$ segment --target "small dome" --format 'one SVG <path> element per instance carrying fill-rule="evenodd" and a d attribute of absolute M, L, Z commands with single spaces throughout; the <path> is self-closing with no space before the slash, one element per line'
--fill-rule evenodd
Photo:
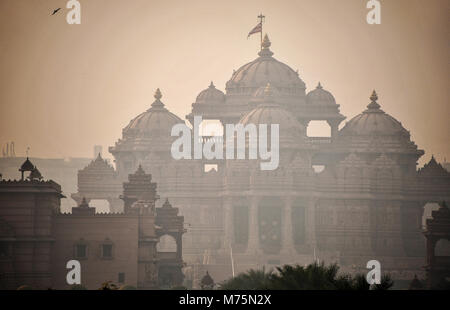
<path fill-rule="evenodd" d="M 308 93 L 306 97 L 306 101 L 308 104 L 323 105 L 336 105 L 336 102 L 334 97 L 330 92 L 322 88 L 320 81 L 317 87 L 313 90 Z"/>
<path fill-rule="evenodd" d="M 234 72 L 231 78 L 227 83 L 227 92 L 237 88 L 247 88 L 254 89 L 263 86 L 263 87 L 268 83 L 275 87 L 281 87 L 285 89 L 289 89 L 289 93 L 294 89 L 305 89 L 305 83 L 299 78 L 298 73 L 288 66 L 272 57 L 273 53 L 269 48 L 271 44 L 267 35 L 265 35 L 261 51 L 258 53 L 259 57 L 253 61 L 244 65 Z"/>
<path fill-rule="evenodd" d="M 276 103 L 276 89 L 275 91 L 268 82 L 263 92 L 260 87 L 257 92 L 258 92 L 257 96 L 263 98 L 263 103 L 251 111 L 241 119 L 239 123 L 246 125 L 252 123 L 256 125 L 261 124 L 278 124 L 285 129 L 289 129 L 304 130 L 304 128 L 296 119 L 293 115 L 283 108 Z"/>
<path fill-rule="evenodd" d="M 131 137 L 146 137 L 169 136 L 172 128 L 175 124 L 184 123 L 180 118 L 166 109 L 161 101 L 162 95 L 158 87 L 154 95 L 155 101 L 152 103 L 151 108 L 134 118 L 123 130 L 123 134 L 124 138 Z"/>
<path fill-rule="evenodd" d="M 21 166 L 19 170 L 19 171 L 24 172 L 29 171 L 33 171 L 35 167 L 31 162 L 27 156 L 26 160 Z"/>
<path fill-rule="evenodd" d="M 345 125 L 340 131 L 340 136 L 358 135 L 356 136 L 373 135 L 404 136 L 409 138 L 409 133 L 398 120 L 381 110 L 380 106 L 377 102 L 378 96 L 374 90 L 371 96 L 371 103 L 368 105 L 366 110 L 349 121 Z"/>
<path fill-rule="evenodd" d="M 214 86 L 212 80 L 210 86 L 206 89 L 200 92 L 196 99 L 196 103 L 198 104 L 202 103 L 213 104 L 219 104 L 224 102 L 225 100 L 225 94 Z"/>
<path fill-rule="evenodd" d="M 380 106 L 377 102 L 378 97 L 375 90 L 370 98 L 371 102 L 365 111 L 351 119 L 345 125 L 339 132 L 337 138 L 339 146 L 347 150 L 353 151 L 379 153 L 381 152 L 413 154 L 419 157 L 423 154 L 423 150 L 418 150 L 417 146 L 410 138 L 410 134 L 402 125 L 398 120 L 381 110 Z"/>

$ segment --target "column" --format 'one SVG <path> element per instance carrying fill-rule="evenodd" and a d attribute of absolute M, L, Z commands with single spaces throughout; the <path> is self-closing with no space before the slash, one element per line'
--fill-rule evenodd
<path fill-rule="evenodd" d="M 290 197 L 284 200 L 284 205 L 282 211 L 282 246 L 281 253 L 285 255 L 295 254 L 294 242 L 293 238 L 292 217 L 292 198 Z"/>
<path fill-rule="evenodd" d="M 258 253 L 260 248 L 259 241 L 259 234 L 258 207 L 258 200 L 256 197 L 252 197 L 250 202 L 249 213 L 249 237 L 247 249 L 247 253 L 250 254 L 254 254 Z"/>
<path fill-rule="evenodd" d="M 329 125 L 331 129 L 331 139 L 333 142 L 338 133 L 338 128 L 340 121 L 341 120 L 327 120 L 327 122 Z"/>

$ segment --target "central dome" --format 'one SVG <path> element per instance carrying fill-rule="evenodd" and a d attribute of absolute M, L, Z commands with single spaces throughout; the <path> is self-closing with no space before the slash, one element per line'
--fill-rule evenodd
<path fill-rule="evenodd" d="M 257 93 L 263 100 L 260 104 L 241 119 L 239 123 L 244 125 L 252 124 L 256 125 L 263 124 L 279 124 L 279 131 L 280 145 L 285 147 L 288 146 L 297 146 L 302 143 L 306 134 L 306 130 L 304 126 L 300 124 L 294 116 L 278 104 L 277 103 L 277 91 L 268 83 L 266 87 L 261 87 Z"/>
<path fill-rule="evenodd" d="M 226 84 L 227 94 L 240 93 L 247 93 L 251 94 L 257 89 L 270 83 L 272 87 L 276 88 L 280 91 L 286 91 L 292 94 L 298 91 L 302 92 L 305 88 L 305 83 L 299 78 L 298 73 L 288 66 L 272 57 L 273 53 L 269 48 L 272 45 L 266 33 L 262 45 L 262 50 L 258 53 L 259 57 L 253 61 L 244 65 L 234 72 L 231 78 Z M 245 89 L 243 91 L 237 89 Z"/>

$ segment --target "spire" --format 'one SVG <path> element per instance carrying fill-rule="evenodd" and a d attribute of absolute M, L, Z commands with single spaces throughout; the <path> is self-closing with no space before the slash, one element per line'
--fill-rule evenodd
<path fill-rule="evenodd" d="M 154 108 L 163 108 L 164 106 L 160 99 L 162 98 L 162 94 L 159 88 L 157 88 L 154 95 L 155 100 L 152 104 L 151 106 Z"/>
<path fill-rule="evenodd" d="M 268 33 L 266 33 L 263 40 L 261 44 L 262 48 L 265 49 L 269 48 L 271 45 L 271 43 L 267 34 Z"/>
<path fill-rule="evenodd" d="M 135 173 L 137 175 L 144 175 L 145 173 L 145 172 L 142 167 L 140 163 L 138 167 L 138 168 Z"/>
<path fill-rule="evenodd" d="M 95 160 L 96 161 L 103 161 L 102 157 L 100 152 L 99 152 Z"/>
<path fill-rule="evenodd" d="M 317 87 L 315 88 L 320 89 L 322 89 L 323 88 L 319 80 Z"/>
<path fill-rule="evenodd" d="M 167 197 L 162 207 L 165 208 L 171 208 L 172 206 L 169 201 Z"/>
<path fill-rule="evenodd" d="M 258 54 L 259 56 L 264 57 L 271 57 L 273 54 L 273 52 L 269 49 L 271 45 L 271 43 L 267 34 L 265 34 L 264 38 L 261 44 L 262 49 L 261 50 Z"/>
<path fill-rule="evenodd" d="M 375 90 L 373 90 L 373 92 L 370 98 L 371 102 L 367 107 L 370 110 L 378 110 L 380 109 L 380 105 L 377 102 L 378 98 L 377 94 Z"/>
<path fill-rule="evenodd" d="M 79 206 L 81 208 L 89 208 L 89 204 L 88 204 L 86 199 L 84 196 L 81 203 Z"/>

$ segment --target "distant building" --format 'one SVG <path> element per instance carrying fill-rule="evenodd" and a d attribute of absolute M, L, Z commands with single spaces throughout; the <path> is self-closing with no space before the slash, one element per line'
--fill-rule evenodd
<path fill-rule="evenodd" d="M 93 158 L 96 158 L 98 155 L 103 156 L 102 152 L 103 148 L 101 145 L 95 145 L 94 148 L 94 154 Z"/>
<path fill-rule="evenodd" d="M 87 165 L 92 161 L 92 158 L 36 158 L 30 157 L 30 159 L 39 169 L 46 178 L 53 180 L 60 185 L 64 195 L 70 198 L 70 194 L 77 191 L 77 175 L 78 171 Z M 0 172 L 3 176 L 3 179 L 17 179 L 17 168 L 27 159 L 24 157 L 0 157 Z M 70 212 L 72 207 L 77 206 L 75 201 L 71 199 L 61 199 L 61 210 L 64 212 Z"/>
<path fill-rule="evenodd" d="M 425 154 L 411 139 L 411 134 L 399 121 L 384 111 L 374 90 L 362 111 L 339 128 L 344 118 L 333 95 L 319 83 L 315 89 L 308 91 L 298 72 L 273 57 L 270 40 L 266 35 L 257 57 L 234 71 L 223 92 L 212 83 L 198 94 L 186 119 L 193 125 L 194 116 L 199 115 L 205 120 L 222 124 L 280 124 L 280 163 L 275 171 L 260 171 L 259 160 L 173 160 L 170 147 L 176 138 L 171 136 L 172 126 L 186 122 L 168 110 L 162 100 L 162 94 L 158 88 L 150 107 L 132 119 L 122 131 L 122 136 L 108 149 L 114 158 L 115 168 L 100 156 L 79 168 L 77 185 L 71 195 L 87 219 L 111 219 L 124 234 L 137 235 L 127 230 L 137 219 L 133 214 L 134 190 L 147 188 L 146 182 L 130 185 L 143 169 L 151 174 L 161 196 L 168 197 L 179 209 L 190 229 L 176 244 L 177 252 L 183 246 L 183 256 L 194 287 L 199 287 L 206 270 L 217 283 L 250 268 L 272 267 L 284 264 L 306 264 L 314 261 L 337 262 L 345 272 L 366 272 L 367 261 L 375 259 L 381 263 L 382 271 L 390 273 L 394 279 L 410 282 L 416 274 L 421 278 L 425 276 L 426 252 L 425 239 L 422 233 L 422 220 L 425 204 L 450 200 L 450 174 L 433 158 L 422 168 L 417 170 L 417 160 Z M 318 120 L 329 126 L 330 137 L 311 137 L 307 135 L 308 125 Z M 85 227 L 91 237 L 95 235 L 94 250 L 107 241 L 119 242 L 117 234 L 95 234 L 96 225 Z M 112 214 L 96 215 L 85 204 L 99 199 L 107 201 Z M 83 230 L 76 211 L 71 215 L 58 215 L 55 223 L 67 220 Z M 67 244 L 73 244 L 81 234 L 69 234 Z M 132 272 L 114 268 L 114 272 L 124 272 L 134 280 Z M 159 245 L 171 243 L 161 236 Z M 163 273 L 159 268 L 160 282 Z"/>
<path fill-rule="evenodd" d="M 72 214 L 60 213 L 61 186 L 52 181 L 42 181 L 42 175 L 28 158 L 20 168 L 22 175 L 21 180 L 0 180 L 0 289 L 15 289 L 22 285 L 28 285 L 36 289 L 56 288 L 63 289 L 71 287 L 66 283 L 67 270 L 66 265 L 69 260 L 78 260 L 81 264 L 81 284 L 89 289 L 98 289 L 103 282 L 110 281 L 114 283 L 131 285 L 141 289 L 150 289 L 180 285 L 183 279 L 182 269 L 182 235 L 185 231 L 183 225 L 183 217 L 178 216 L 178 209 L 172 207 L 167 199 L 161 208 L 155 208 L 155 202 L 159 197 L 156 193 L 156 183 L 152 182 L 151 175 L 145 173 L 141 167 L 133 174 L 129 174 L 129 180 L 124 185 L 121 197 L 125 201 L 126 212 L 99 214 L 88 203 L 89 199 L 83 198 L 79 206 L 72 208 Z M 175 246 L 169 249 L 157 248 L 160 238 L 168 238 Z"/>
<path fill-rule="evenodd" d="M 116 211 L 123 207 L 114 202 L 123 178 L 140 165 L 153 176 L 158 184 L 159 192 L 178 206 L 191 228 L 184 238 L 183 256 L 188 265 L 194 284 L 197 288 L 206 270 L 219 282 L 232 276 L 233 267 L 237 273 L 252 268 L 269 267 L 284 264 L 306 264 L 318 260 L 328 263 L 337 262 L 346 272 L 365 272 L 367 261 L 374 259 L 379 260 L 384 272 L 388 272 L 397 280 L 411 281 L 416 274 L 424 278 L 425 246 L 421 222 L 425 204 L 450 199 L 450 174 L 433 159 L 423 168 L 417 171 L 417 161 L 424 154 L 411 139 L 409 131 L 397 120 L 382 109 L 375 91 L 371 95 L 366 109 L 350 120 L 339 130 L 339 124 L 345 119 L 333 95 L 320 84 L 309 93 L 298 72 L 274 58 L 270 49 L 271 43 L 266 35 L 257 58 L 234 71 L 223 92 L 212 83 L 198 95 L 187 118 L 192 123 L 195 115 L 201 115 L 203 120 L 216 121 L 222 124 L 280 124 L 280 165 L 275 171 L 260 171 L 259 160 L 174 160 L 169 151 L 175 137 L 171 137 L 172 126 L 186 122 L 169 111 L 161 100 L 162 95 L 158 88 L 150 108 L 133 119 L 122 131 L 122 136 L 109 150 L 115 159 L 116 169 L 87 167 L 79 173 L 78 192 L 71 196 L 78 201 L 84 196 L 111 200 L 110 209 Z M 331 137 L 310 137 L 306 135 L 308 124 L 313 121 L 322 121 L 330 126 Z"/>

